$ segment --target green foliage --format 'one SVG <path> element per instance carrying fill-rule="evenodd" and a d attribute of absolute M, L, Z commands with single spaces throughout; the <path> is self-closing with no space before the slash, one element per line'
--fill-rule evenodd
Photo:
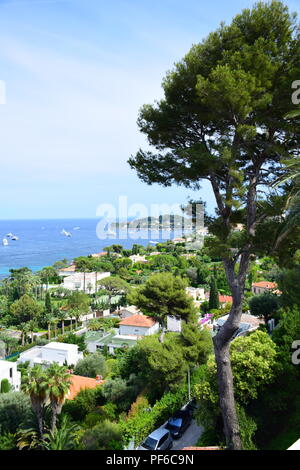
<path fill-rule="evenodd" d="M 81 438 L 81 443 L 84 450 L 122 450 L 122 434 L 120 426 L 116 423 L 113 423 L 107 420 L 105 421 L 84 432 Z"/>
<path fill-rule="evenodd" d="M 59 337 L 58 336 L 58 341 L 61 342 L 70 344 L 74 344 L 78 345 L 79 349 L 79 351 L 85 351 L 86 349 L 86 345 L 84 335 L 75 335 L 75 334 L 71 332 Z"/>
<path fill-rule="evenodd" d="M 101 353 L 98 352 L 88 355 L 79 361 L 76 366 L 74 372 L 77 375 L 94 378 L 98 375 L 105 377 L 107 372 L 104 356 Z"/>
<path fill-rule="evenodd" d="M 31 417 L 31 411 L 30 400 L 24 393 L 20 392 L 7 392 L 9 393 L 0 394 L 0 434 L 4 432 L 8 432 L 13 434 L 16 433 L 17 429 Z"/>
<path fill-rule="evenodd" d="M 215 309 L 219 309 L 219 297 L 216 280 L 215 276 L 213 276 L 210 283 L 210 287 L 209 304 L 209 310 Z"/>
<path fill-rule="evenodd" d="M 16 323 L 28 322 L 29 321 L 37 318 L 41 315 L 42 311 L 42 306 L 35 300 L 30 296 L 28 294 L 24 294 L 21 298 L 15 301 L 10 307 L 10 312 Z"/>
<path fill-rule="evenodd" d="M 183 349 L 183 354 L 186 361 L 190 364 L 200 364 L 205 363 L 207 359 L 209 354 L 211 354 L 213 348 L 212 345 L 212 340 L 210 332 L 206 330 L 200 330 L 197 324 L 192 324 L 183 324 L 180 339 Z"/>
<path fill-rule="evenodd" d="M 0 451 L 5 450 L 16 450 L 17 448 L 17 444 L 15 435 L 11 433 L 6 432 L 2 434 L 0 434 Z"/>
<path fill-rule="evenodd" d="M 292 307 L 294 305 L 300 306 L 300 289 L 295 287 L 300 285 L 300 264 L 288 270 L 288 269 L 283 270 L 279 277 L 278 282 L 279 288 L 282 292 L 281 301 L 284 306 Z"/>
<path fill-rule="evenodd" d="M 11 390 L 11 386 L 8 379 L 4 378 L 1 382 L 0 393 L 7 393 Z"/>
<path fill-rule="evenodd" d="M 260 317 L 264 317 L 265 323 L 277 312 L 279 304 L 278 300 L 278 296 L 268 293 L 264 293 L 259 295 L 253 296 L 249 301 L 249 306 L 251 314 Z"/>
<path fill-rule="evenodd" d="M 242 440 L 243 450 L 256 450 L 256 447 L 253 441 L 255 433 L 257 429 L 257 425 L 254 419 L 248 416 L 244 408 L 240 406 L 237 407 L 238 419 L 240 428 L 241 440 Z"/>
<path fill-rule="evenodd" d="M 187 321 L 193 319 L 195 314 L 195 311 L 192 298 L 185 293 L 186 282 L 179 277 L 175 277 L 169 273 L 160 273 L 150 276 L 144 285 L 136 289 L 132 290 L 128 296 L 128 301 L 133 304 L 138 306 L 144 313 L 156 319 L 161 325 L 165 326 L 167 316 L 172 315 Z"/>
<path fill-rule="evenodd" d="M 290 361 L 292 344 L 295 341 L 300 339 L 300 308 L 296 306 L 292 308 L 287 309 L 281 311 L 281 315 L 279 323 L 272 333 L 272 338 L 275 342 L 285 354 L 288 361 Z"/>
<path fill-rule="evenodd" d="M 94 411 L 97 406 L 104 404 L 104 399 L 102 393 L 101 386 L 94 389 L 85 389 L 81 390 L 77 396 L 72 400 L 66 400 L 63 406 L 62 413 L 68 415 L 72 420 L 76 422 L 81 422 L 85 420 L 86 415 Z"/>
<path fill-rule="evenodd" d="M 132 439 L 134 439 L 136 445 L 140 444 L 147 436 L 150 433 L 156 428 L 163 424 L 176 410 L 182 407 L 187 399 L 187 391 L 186 387 L 182 387 L 173 393 L 171 392 L 165 394 L 160 400 L 156 402 L 150 411 L 141 408 L 134 416 L 130 416 L 127 420 L 120 422 L 120 426 L 122 431 L 123 442 L 126 444 Z"/>
<path fill-rule="evenodd" d="M 47 313 L 51 313 L 52 311 L 51 299 L 50 294 L 51 293 L 47 292 L 45 298 L 45 310 Z"/>

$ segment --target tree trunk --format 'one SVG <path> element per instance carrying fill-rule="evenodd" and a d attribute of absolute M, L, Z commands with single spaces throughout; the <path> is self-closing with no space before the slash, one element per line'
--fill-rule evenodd
<path fill-rule="evenodd" d="M 62 335 L 64 335 L 64 320 L 62 320 Z"/>
<path fill-rule="evenodd" d="M 25 342 L 25 334 L 26 333 L 22 332 L 21 341 L 21 345 L 24 346 Z"/>
<path fill-rule="evenodd" d="M 235 266 L 236 262 L 234 259 L 228 260 L 224 260 L 226 275 L 232 291 L 233 303 L 227 320 L 213 340 L 216 361 L 221 413 L 223 418 L 224 432 L 226 439 L 227 448 L 231 450 L 242 450 L 242 445 L 239 430 L 239 424 L 236 410 L 233 386 L 233 378 L 230 357 L 230 343 L 234 334 L 239 327 L 242 313 L 242 307 L 246 278 L 250 256 L 249 252 L 244 252 L 241 258 L 238 274 L 235 274 Z"/>
<path fill-rule="evenodd" d="M 51 338 L 51 334 L 50 323 L 48 323 L 48 339 L 50 342 Z"/>

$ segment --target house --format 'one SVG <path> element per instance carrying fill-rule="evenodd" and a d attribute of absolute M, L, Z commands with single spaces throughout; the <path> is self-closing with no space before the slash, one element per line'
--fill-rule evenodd
<path fill-rule="evenodd" d="M 204 290 L 203 288 L 187 287 L 186 288 L 186 293 L 190 296 L 196 301 L 196 300 L 200 300 L 205 301 L 206 297 L 205 296 Z"/>
<path fill-rule="evenodd" d="M 63 287 L 69 290 L 74 291 L 79 290 L 83 291 L 85 286 L 85 291 L 92 294 L 96 292 L 96 288 L 98 281 L 105 278 L 110 276 L 110 272 L 103 272 L 99 273 L 95 272 L 87 272 L 85 273 L 81 272 L 77 272 L 64 278 L 63 283 Z"/>
<path fill-rule="evenodd" d="M 159 324 L 153 318 L 143 315 L 137 314 L 123 319 L 119 324 L 119 334 L 125 336 L 146 336 L 154 334 L 159 331 Z"/>
<path fill-rule="evenodd" d="M 79 394 L 81 390 L 88 389 L 93 389 L 103 384 L 105 380 L 102 380 L 101 376 L 96 376 L 96 378 L 92 378 L 75 375 L 71 374 L 71 383 L 70 387 L 69 392 L 66 398 L 70 400 L 72 400 Z"/>
<path fill-rule="evenodd" d="M 213 324 L 213 314 L 205 314 L 205 316 L 198 321 L 198 326 L 199 324 L 201 330 L 202 329 L 205 327 L 211 328 Z"/>
<path fill-rule="evenodd" d="M 98 351 L 103 351 L 104 348 L 107 348 L 109 354 L 114 354 L 116 349 L 124 347 L 129 348 L 135 345 L 138 339 L 138 336 L 119 335 L 117 328 L 112 332 L 106 333 L 102 331 L 90 332 L 86 333 L 85 341 L 87 345 L 87 349 L 90 353 L 94 353 Z"/>
<path fill-rule="evenodd" d="M 133 305 L 125 307 L 123 307 L 119 310 L 119 314 L 122 319 L 127 318 L 134 315 L 142 315 L 142 313 L 139 309 L 139 308 Z"/>
<path fill-rule="evenodd" d="M 0 385 L 3 379 L 7 379 L 15 392 L 20 390 L 21 382 L 21 374 L 17 369 L 17 363 L 4 360 L 0 360 Z"/>
<path fill-rule="evenodd" d="M 227 303 L 231 304 L 233 303 L 233 299 L 232 296 L 224 295 L 219 295 L 219 301 L 221 308 L 225 307 Z"/>
<path fill-rule="evenodd" d="M 75 273 L 76 271 L 76 266 L 75 264 L 71 264 L 71 265 L 65 268 L 60 269 L 58 272 L 59 276 L 63 277 L 68 276 Z"/>
<path fill-rule="evenodd" d="M 169 316 L 171 315 L 167 316 L 167 330 L 171 332 L 181 332 L 181 327 L 182 323 L 181 319 L 174 317 L 176 316 Z"/>
<path fill-rule="evenodd" d="M 263 320 L 255 316 L 248 314 L 242 314 L 240 323 L 239 328 L 235 334 L 234 337 L 243 336 L 258 329 L 261 324 L 265 324 Z M 225 315 L 216 320 L 213 327 L 214 331 L 219 331 L 219 330 L 223 325 L 228 318 L 229 315 Z"/>
<path fill-rule="evenodd" d="M 277 289 L 277 284 L 273 282 L 265 281 L 262 281 L 258 282 L 252 283 L 252 293 L 257 295 L 262 294 L 268 292 L 270 293 L 275 292 L 273 291 Z"/>
<path fill-rule="evenodd" d="M 146 256 L 144 254 L 143 256 L 139 254 L 135 255 L 133 255 L 129 256 L 129 259 L 131 259 L 133 264 L 138 263 L 148 263 L 148 260 L 146 260 Z"/>
<path fill-rule="evenodd" d="M 105 256 L 107 256 L 108 252 L 105 251 L 103 252 L 92 254 L 91 255 L 92 258 L 99 258 Z"/>
<path fill-rule="evenodd" d="M 44 346 L 36 346 L 29 349 L 21 353 L 17 362 L 18 363 L 24 363 L 29 361 L 31 367 L 38 364 L 47 366 L 55 362 L 61 365 L 76 365 L 79 360 L 83 358 L 83 353 L 78 351 L 78 345 L 65 343 L 55 342 L 51 342 Z"/>

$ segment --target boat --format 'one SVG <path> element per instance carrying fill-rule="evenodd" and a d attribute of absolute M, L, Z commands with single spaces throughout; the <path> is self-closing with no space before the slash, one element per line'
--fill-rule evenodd
<path fill-rule="evenodd" d="M 79 227 L 74 227 L 73 230 L 79 230 L 81 228 Z"/>
<path fill-rule="evenodd" d="M 18 237 L 14 235 L 14 236 L 11 237 L 11 239 L 15 241 L 19 240 L 19 237 Z"/>
<path fill-rule="evenodd" d="M 5 237 L 2 241 L 2 245 L 5 246 L 9 245 L 8 244 L 8 241 Z"/>
<path fill-rule="evenodd" d="M 73 236 L 72 235 L 69 231 L 68 233 L 64 228 L 61 232 L 62 235 L 69 237 Z"/>
<path fill-rule="evenodd" d="M 11 238 L 9 237 L 13 237 L 13 234 L 11 232 L 7 234 L 6 237 Z"/>

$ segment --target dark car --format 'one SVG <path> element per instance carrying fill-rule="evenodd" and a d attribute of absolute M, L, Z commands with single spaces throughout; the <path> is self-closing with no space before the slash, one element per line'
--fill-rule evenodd
<path fill-rule="evenodd" d="M 176 412 L 168 421 L 168 422 L 165 427 L 169 430 L 171 434 L 174 439 L 179 439 L 190 425 L 192 420 L 192 414 L 190 409 L 184 409 L 186 410 L 181 410 Z"/>

